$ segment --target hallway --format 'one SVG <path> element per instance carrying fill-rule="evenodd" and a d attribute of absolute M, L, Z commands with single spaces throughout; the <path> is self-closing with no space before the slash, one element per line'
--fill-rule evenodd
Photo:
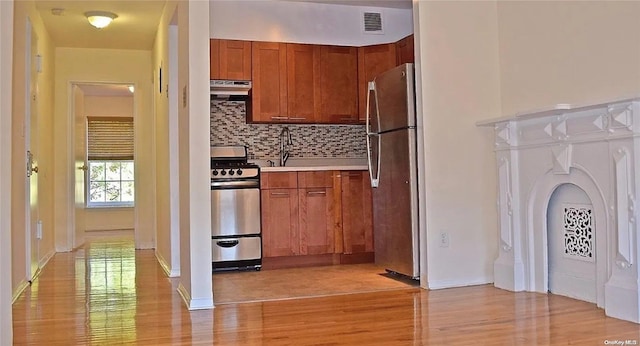
<path fill-rule="evenodd" d="M 434 345 L 493 344 L 501 345 L 568 344 L 602 345 L 607 340 L 640 340 L 640 330 L 636 324 L 606 317 L 595 305 L 559 296 L 530 293 L 510 293 L 488 285 L 432 291 L 411 288 L 337 296 L 252 303 L 218 305 L 216 309 L 188 312 L 176 291 L 177 281 L 166 277 L 157 263 L 153 250 L 134 250 L 132 236 L 126 235 L 106 238 L 94 238 L 82 249 L 69 253 L 57 253 L 42 273 L 13 306 L 14 345 L 111 345 L 124 344 L 147 345 L 300 345 L 323 344 L 358 345 Z"/>

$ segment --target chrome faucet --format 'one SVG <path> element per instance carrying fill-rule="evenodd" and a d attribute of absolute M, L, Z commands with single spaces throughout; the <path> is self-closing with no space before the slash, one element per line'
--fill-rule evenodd
<path fill-rule="evenodd" d="M 281 132 L 279 136 L 280 141 L 279 162 L 279 166 L 285 166 L 286 162 L 290 156 L 289 149 L 289 145 L 293 144 L 291 135 L 289 131 L 288 127 L 284 127 Z"/>

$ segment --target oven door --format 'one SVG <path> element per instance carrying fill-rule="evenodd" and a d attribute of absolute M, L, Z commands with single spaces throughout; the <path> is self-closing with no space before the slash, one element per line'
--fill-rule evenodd
<path fill-rule="evenodd" d="M 217 189 L 212 187 L 211 193 L 212 221 L 212 237 L 247 235 L 256 235 L 261 233 L 260 216 L 260 188 L 243 188 Z"/>

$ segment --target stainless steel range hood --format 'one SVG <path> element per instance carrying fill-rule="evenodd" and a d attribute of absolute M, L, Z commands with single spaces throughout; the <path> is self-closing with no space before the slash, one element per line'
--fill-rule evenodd
<path fill-rule="evenodd" d="M 245 100 L 247 99 L 252 86 L 252 81 L 222 80 L 210 80 L 210 94 L 212 98 L 220 99 L 241 100 Z"/>

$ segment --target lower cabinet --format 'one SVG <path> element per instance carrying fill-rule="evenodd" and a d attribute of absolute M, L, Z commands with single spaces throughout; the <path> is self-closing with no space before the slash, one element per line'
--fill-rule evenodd
<path fill-rule="evenodd" d="M 372 201 L 370 180 L 367 172 L 357 171 L 343 171 L 341 174 L 341 198 L 343 241 L 345 254 L 366 253 L 374 253 L 372 215 Z"/>
<path fill-rule="evenodd" d="M 262 172 L 262 214 L 263 268 L 277 268 L 328 264 L 373 262 L 373 247 L 371 193 L 368 176 L 364 171 L 315 171 L 311 172 Z"/>
<path fill-rule="evenodd" d="M 301 253 L 300 248 L 299 225 L 298 216 L 298 193 L 297 189 L 266 189 L 262 191 L 262 229 L 263 257 L 269 257 L 298 255 Z"/>

